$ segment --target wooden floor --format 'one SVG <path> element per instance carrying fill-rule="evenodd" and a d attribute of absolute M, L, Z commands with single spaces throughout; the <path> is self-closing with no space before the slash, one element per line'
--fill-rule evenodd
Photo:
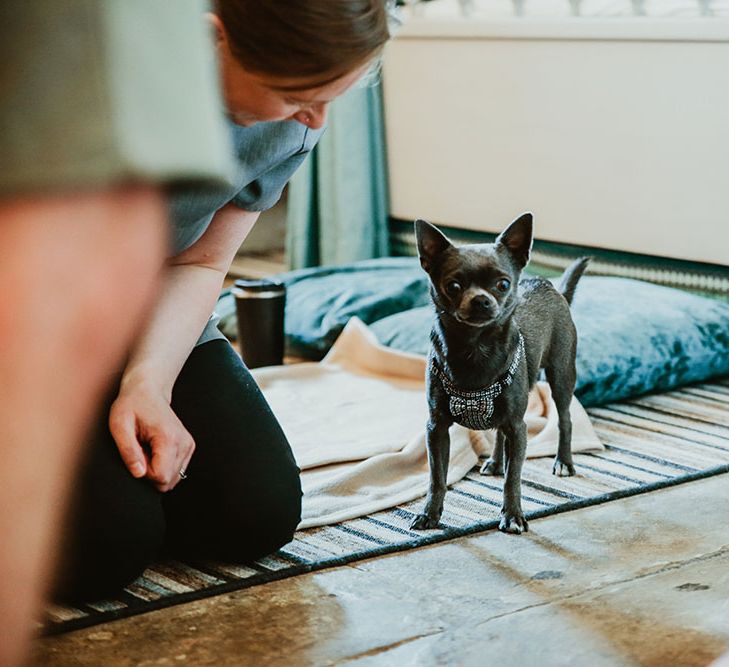
<path fill-rule="evenodd" d="M 305 667 L 309 665 L 507 667 L 607 667 L 642 665 L 650 667 L 704 667 L 729 648 L 729 474 L 529 522 L 530 533 L 510 537 L 495 531 L 275 582 L 38 641 L 32 666 L 98 666 L 205 665 Z"/>
<path fill-rule="evenodd" d="M 491 532 L 284 580 L 37 641 L 33 667 L 192 665 L 306 667 L 312 665 L 505 667 L 602 666 L 705 667 L 729 647 L 729 474 L 530 522 L 530 533 L 517 537 Z M 282 258 L 258 257 L 237 260 L 234 275 L 269 275 L 283 270 Z"/>

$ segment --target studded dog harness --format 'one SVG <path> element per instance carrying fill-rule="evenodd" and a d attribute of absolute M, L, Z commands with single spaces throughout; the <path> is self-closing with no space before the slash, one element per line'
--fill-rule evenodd
<path fill-rule="evenodd" d="M 442 386 L 449 398 L 449 406 L 450 412 L 455 421 L 463 426 L 475 430 L 485 430 L 493 428 L 492 421 L 494 410 L 494 401 L 512 381 L 521 360 L 524 355 L 524 341 L 521 332 L 519 332 L 519 343 L 511 363 L 504 377 L 485 388 L 476 390 L 461 390 L 454 385 L 443 369 L 438 366 L 432 356 L 430 366 L 435 376 L 439 378 Z"/>

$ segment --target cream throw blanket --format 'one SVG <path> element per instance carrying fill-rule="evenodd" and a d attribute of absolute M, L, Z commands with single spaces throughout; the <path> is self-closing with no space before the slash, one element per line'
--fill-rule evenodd
<path fill-rule="evenodd" d="M 254 369 L 253 374 L 287 435 L 302 473 L 304 495 L 301 528 L 330 524 L 368 514 L 410 501 L 426 494 L 429 476 L 425 442 L 427 407 L 424 389 L 426 362 L 423 356 L 395 351 L 379 344 L 374 335 L 361 320 L 352 317 L 326 357 L 320 362 Z M 539 383 L 531 393 L 526 420 L 528 428 L 528 458 L 554 455 L 557 449 L 558 433 L 556 410 L 547 383 Z M 493 431 L 472 431 L 454 424 L 450 429 L 451 451 L 448 484 L 457 482 L 492 450 L 495 435 Z M 574 452 L 597 451 L 603 449 L 582 406 L 574 398 L 571 407 Z"/>

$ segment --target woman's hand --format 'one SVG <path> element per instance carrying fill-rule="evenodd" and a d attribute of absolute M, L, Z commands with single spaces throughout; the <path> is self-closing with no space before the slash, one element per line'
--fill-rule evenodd
<path fill-rule="evenodd" d="M 122 459 L 132 475 L 137 478 L 147 477 L 160 492 L 168 492 L 182 479 L 180 472 L 187 468 L 195 447 L 194 440 L 173 411 L 163 393 L 146 387 L 138 386 L 123 388 L 110 410 L 109 426 Z"/>

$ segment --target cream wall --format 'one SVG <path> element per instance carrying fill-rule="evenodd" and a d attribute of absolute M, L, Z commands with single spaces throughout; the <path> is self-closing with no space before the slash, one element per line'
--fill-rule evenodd
<path fill-rule="evenodd" d="M 538 237 L 550 240 L 729 265 L 729 19 L 664 20 L 634 19 L 423 19 L 409 20 L 387 50 L 383 72 L 392 215 L 405 219 L 423 217 L 442 224 L 496 232 L 523 210 L 534 211 Z"/>

